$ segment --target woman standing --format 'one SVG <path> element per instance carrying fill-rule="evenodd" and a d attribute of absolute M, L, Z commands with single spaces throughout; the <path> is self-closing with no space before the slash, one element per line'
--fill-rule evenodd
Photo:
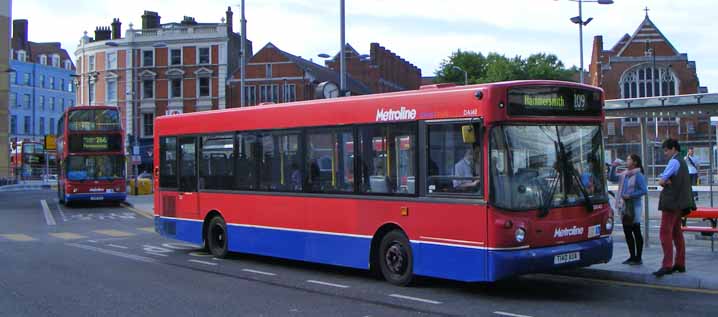
<path fill-rule="evenodd" d="M 616 209 L 621 212 L 623 228 L 630 256 L 623 264 L 636 265 L 642 264 L 643 238 L 641 232 L 641 225 L 642 196 L 647 193 L 647 186 L 640 156 L 631 153 L 627 158 L 626 162 L 627 170 L 621 173 L 616 173 L 616 167 L 620 164 L 616 161 L 613 162 L 609 177 L 610 182 L 617 182 L 619 186 L 618 193 L 616 197 Z"/>

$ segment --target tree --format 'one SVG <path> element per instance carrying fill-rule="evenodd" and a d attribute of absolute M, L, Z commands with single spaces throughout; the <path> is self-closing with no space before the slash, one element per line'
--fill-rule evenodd
<path fill-rule="evenodd" d="M 553 54 L 540 53 L 531 55 L 525 59 L 520 56 L 509 58 L 504 55 L 492 52 L 485 56 L 481 53 L 458 50 L 442 62 L 440 67 L 435 73 L 436 77 L 435 83 L 453 82 L 462 85 L 464 81 L 464 73 L 453 68 L 457 66 L 467 72 L 470 84 L 513 80 L 536 79 L 573 80 L 573 75 L 578 72 L 576 67 L 566 69 L 563 63 Z"/>

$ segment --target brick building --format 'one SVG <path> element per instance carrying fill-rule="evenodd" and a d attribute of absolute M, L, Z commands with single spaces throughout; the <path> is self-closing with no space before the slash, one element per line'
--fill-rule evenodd
<path fill-rule="evenodd" d="M 689 60 L 686 53 L 680 53 L 677 49 L 646 14 L 644 19 L 632 35 L 626 34 L 614 45 L 608 49 L 604 48 L 603 36 L 594 37 L 591 63 L 589 67 L 590 77 L 590 84 L 604 88 L 606 99 L 642 98 L 675 95 L 695 94 L 701 91 L 696 71 L 696 63 Z M 708 118 L 690 118 L 660 117 L 658 118 L 648 118 L 649 124 L 653 126 L 653 138 L 663 139 L 669 136 L 683 140 L 688 140 L 709 131 Z M 608 139 L 608 143 L 627 143 L 640 141 L 640 131 L 637 118 L 607 119 L 604 134 Z"/>
<path fill-rule="evenodd" d="M 339 79 L 339 53 L 325 63 L 326 67 L 281 50 L 275 44 L 269 43 L 248 60 L 246 71 L 245 105 L 254 105 L 265 102 L 287 102 L 325 98 L 322 90 L 327 82 L 338 95 Z M 385 48 L 376 43 L 371 43 L 370 55 L 361 55 L 348 44 L 345 49 L 347 72 L 347 87 L 350 95 L 358 95 L 405 90 L 418 89 L 421 83 L 421 70 Z M 232 77 L 230 93 L 233 105 L 240 105 L 240 75 L 238 70 Z"/>
<path fill-rule="evenodd" d="M 9 85 L 8 75 L 9 71 L 9 50 L 0 50 L 0 182 L 10 175 L 9 148 L 9 111 L 8 107 Z M 10 40 L 11 1 L 5 1 L 0 4 L 0 43 L 9 44 Z"/>
<path fill-rule="evenodd" d="M 186 16 L 181 22 L 162 23 L 158 12 L 144 11 L 141 29 L 134 29 L 131 23 L 123 38 L 120 19 L 114 19 L 110 27 L 97 27 L 92 38 L 84 34 L 75 53 L 78 68 L 77 75 L 78 90 L 77 99 L 79 104 L 90 105 L 115 105 L 120 108 L 128 136 L 137 136 L 140 143 L 143 165 L 151 164 L 153 121 L 154 117 L 163 115 L 225 108 L 227 104 L 226 93 L 226 83 L 232 73 L 240 65 L 241 36 L 233 31 L 233 13 L 229 7 L 221 23 L 198 23 L 194 18 Z M 247 49 L 251 55 L 251 42 L 247 41 Z"/>

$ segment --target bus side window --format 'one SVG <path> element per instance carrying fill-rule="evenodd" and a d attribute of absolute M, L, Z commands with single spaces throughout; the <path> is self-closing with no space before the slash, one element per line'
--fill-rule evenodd
<path fill-rule="evenodd" d="M 453 123 L 431 124 L 428 128 L 427 188 L 427 194 L 450 194 L 455 193 L 477 195 L 481 194 L 482 149 L 477 132 L 480 128 L 478 124 L 469 124 L 465 123 Z"/>
<path fill-rule="evenodd" d="M 374 125 L 359 128 L 361 166 L 363 178 L 362 191 L 368 193 L 377 193 L 416 194 L 416 187 L 416 125 L 412 123 L 404 123 L 388 125 Z"/>

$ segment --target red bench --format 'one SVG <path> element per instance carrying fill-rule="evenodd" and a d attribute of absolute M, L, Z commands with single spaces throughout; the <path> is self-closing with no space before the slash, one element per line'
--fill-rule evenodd
<path fill-rule="evenodd" d="M 716 233 L 718 233 L 718 208 L 699 207 L 697 210 L 693 211 L 688 215 L 683 218 L 681 227 L 683 232 L 698 232 L 704 235 L 710 235 L 711 239 L 711 250 L 714 251 L 714 239 Z M 688 226 L 686 225 L 687 219 L 699 219 L 706 220 L 710 222 L 710 227 Z"/>

